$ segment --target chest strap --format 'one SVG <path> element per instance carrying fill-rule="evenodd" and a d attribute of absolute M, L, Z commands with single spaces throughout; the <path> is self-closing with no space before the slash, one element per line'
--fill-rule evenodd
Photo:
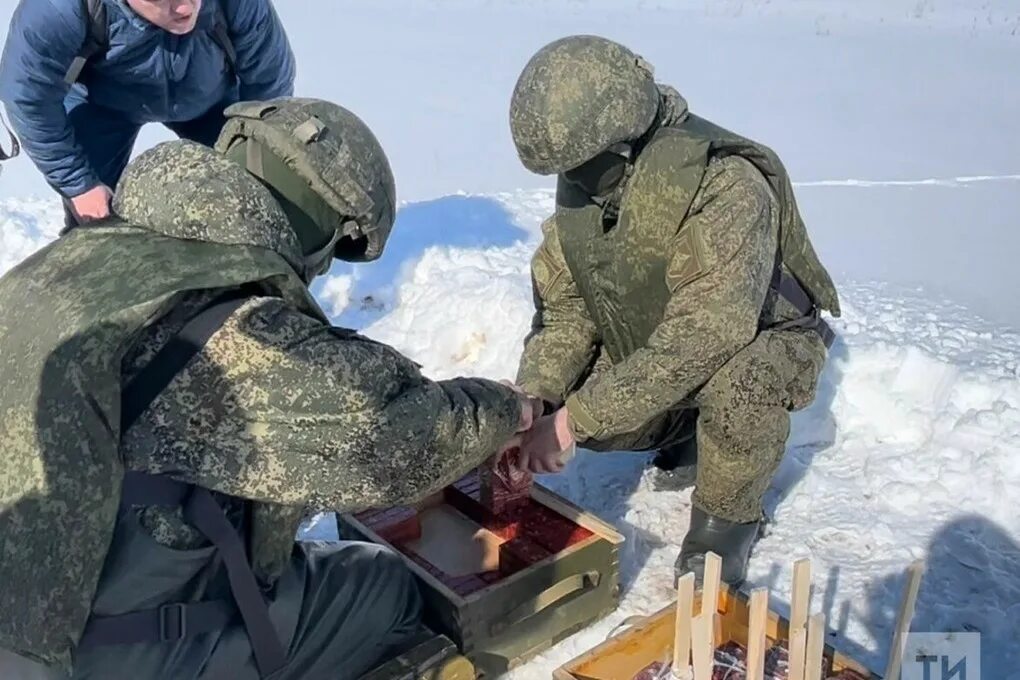
<path fill-rule="evenodd" d="M 78 648 L 117 644 L 174 642 L 188 636 L 223 630 L 239 612 L 246 629 L 261 677 L 265 677 L 286 665 L 286 651 L 270 619 L 267 605 L 251 567 L 242 538 L 208 489 L 176 480 L 165 474 L 157 475 L 128 470 L 125 474 L 122 486 L 121 509 L 129 511 L 138 506 L 182 507 L 185 520 L 203 534 L 213 545 L 226 570 L 233 599 L 165 604 L 157 608 L 108 617 L 91 616 Z M 225 322 L 253 293 L 242 289 L 229 292 L 219 297 L 190 320 L 125 387 L 122 396 L 122 431 L 127 431 Z"/>
<path fill-rule="evenodd" d="M 771 287 L 797 310 L 802 315 L 795 319 L 770 326 L 769 330 L 783 330 L 793 328 L 803 328 L 815 331 L 821 338 L 826 348 L 830 348 L 835 339 L 835 333 L 827 322 L 821 317 L 819 308 L 812 301 L 803 287 L 796 278 L 785 271 L 781 266 L 777 266 L 774 271 Z"/>

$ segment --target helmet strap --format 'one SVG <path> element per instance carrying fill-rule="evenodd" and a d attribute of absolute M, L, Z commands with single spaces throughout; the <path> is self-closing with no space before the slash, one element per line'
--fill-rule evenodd
<path fill-rule="evenodd" d="M 303 271 L 299 273 L 301 277 L 306 283 L 310 283 L 316 277 L 325 273 L 329 268 L 334 257 L 335 248 L 341 237 L 340 231 L 334 231 L 332 238 L 323 246 L 319 249 L 304 256 L 303 260 L 304 264 Z"/>

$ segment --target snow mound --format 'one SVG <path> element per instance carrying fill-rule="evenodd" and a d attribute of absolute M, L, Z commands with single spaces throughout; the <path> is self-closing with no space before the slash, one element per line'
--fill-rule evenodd
<path fill-rule="evenodd" d="M 64 215 L 60 202 L 53 200 L 7 198 L 0 200 L 0 276 L 57 236 L 64 225 Z"/>

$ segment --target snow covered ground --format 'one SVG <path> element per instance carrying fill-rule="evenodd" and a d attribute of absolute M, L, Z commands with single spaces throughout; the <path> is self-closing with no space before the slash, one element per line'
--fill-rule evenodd
<path fill-rule="evenodd" d="M 981 631 L 985 678 L 1020 680 L 1020 373 L 1020 267 L 1014 266 L 1020 240 L 1020 10 L 1014 0 L 641 0 L 402 1 L 382 4 L 356 0 L 314 4 L 277 0 L 299 56 L 301 93 L 335 98 L 367 118 L 391 154 L 403 203 L 390 248 L 379 262 L 358 268 L 339 264 L 313 288 L 334 320 L 397 346 L 438 378 L 464 374 L 512 377 L 531 312 L 527 267 L 541 221 L 553 208 L 549 181 L 525 174 L 514 157 L 506 123 L 507 99 L 526 57 L 550 39 L 574 32 L 596 32 L 628 42 L 657 65 L 659 78 L 680 87 L 696 111 L 773 145 L 787 161 L 815 244 L 838 278 L 846 309 L 816 403 L 795 417 L 788 455 L 769 493 L 770 529 L 752 559 L 750 585 L 769 585 L 780 610 L 789 599 L 789 565 L 798 557 L 811 556 L 815 567 L 813 608 L 827 613 L 836 644 L 883 670 L 906 565 L 917 556 L 929 560 L 913 629 Z M 627 539 L 622 561 L 624 592 L 620 610 L 511 674 L 516 679 L 549 677 L 552 668 L 597 643 L 626 616 L 652 612 L 670 600 L 671 567 L 688 523 L 690 492 L 656 493 L 646 455 L 580 453 L 564 473 L 541 481 L 619 527 Z M 23 158 L 0 175 L 0 273 L 57 235 L 61 210 Z M 143 134 L 144 145 L 167 137 L 155 127 Z M 0 0 L 0 19 L 15 3 Z"/>
<path fill-rule="evenodd" d="M 1020 528 L 1014 500 L 1020 488 L 1020 332 L 983 321 L 965 308 L 914 290 L 841 281 L 846 313 L 835 325 L 840 334 L 814 404 L 795 418 L 787 457 L 769 492 L 768 509 L 775 519 L 752 559 L 750 585 L 768 585 L 780 610 L 788 603 L 793 559 L 811 556 L 815 568 L 813 608 L 826 613 L 837 645 L 883 670 L 907 564 L 921 556 L 929 561 L 913 630 L 920 631 L 982 631 L 986 678 L 1020 679 L 1014 668 L 1020 660 Z M 370 336 L 391 343 L 415 358 L 436 378 L 465 374 L 512 377 L 531 310 L 526 266 L 539 220 L 552 208 L 550 193 L 522 191 L 490 197 L 454 197 L 405 207 L 404 216 L 426 209 L 453 234 L 502 208 L 504 221 L 492 219 L 495 235 L 516 224 L 526 233 L 526 242 L 487 247 L 439 246 L 399 262 L 380 263 L 388 271 L 400 271 L 399 284 L 387 291 L 344 278 L 346 307 L 337 320 L 362 322 Z M 688 524 L 690 492 L 656 492 L 647 455 L 581 453 L 562 474 L 541 481 L 617 526 L 627 538 L 621 566 L 626 590 L 619 611 L 512 674 L 514 678 L 549 677 L 552 668 L 600 642 L 625 616 L 654 611 L 670 600 L 671 566 Z M 395 232 L 394 253 L 401 253 L 410 236 Z M 364 310 L 360 301 L 368 289 L 379 290 Z"/>

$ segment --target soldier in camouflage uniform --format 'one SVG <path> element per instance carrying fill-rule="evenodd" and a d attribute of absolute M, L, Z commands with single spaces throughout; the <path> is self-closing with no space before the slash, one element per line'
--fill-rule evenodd
<path fill-rule="evenodd" d="M 364 543 L 294 544 L 297 525 L 308 509 L 352 510 L 409 503 L 438 490 L 479 464 L 530 424 L 534 406 L 511 387 L 481 379 L 427 380 L 413 362 L 386 346 L 328 323 L 306 287 L 335 258 L 364 262 L 380 256 L 394 220 L 394 183 L 386 157 L 369 129 L 346 109 L 317 100 L 285 99 L 234 105 L 215 151 L 190 142 L 169 142 L 143 154 L 128 168 L 113 203 L 118 217 L 77 230 L 39 251 L 0 280 L 0 555 L 0 646 L 76 678 L 354 678 L 418 631 L 421 604 L 414 579 L 392 552 Z"/>
<path fill-rule="evenodd" d="M 650 65 L 622 45 L 595 36 L 572 36 L 543 47 L 527 64 L 514 90 L 510 115 L 512 134 L 523 165 L 537 174 L 558 175 L 555 214 L 543 224 L 544 239 L 532 262 L 536 312 L 520 363 L 518 383 L 557 410 L 526 435 L 525 455 L 534 471 L 550 473 L 563 467 L 559 454 L 575 443 L 595 451 L 659 449 L 655 464 L 668 469 L 695 449 L 698 463 L 692 520 L 676 565 L 676 573 L 701 572 L 707 550 L 723 556 L 723 578 L 732 584 L 742 582 L 762 514 L 762 497 L 782 457 L 789 432 L 789 413 L 811 403 L 832 333 L 818 315 L 822 309 L 839 315 L 837 292 L 812 248 L 796 206 L 789 178 L 778 157 L 768 148 L 738 136 L 690 113 L 676 90 L 655 83 Z"/>

